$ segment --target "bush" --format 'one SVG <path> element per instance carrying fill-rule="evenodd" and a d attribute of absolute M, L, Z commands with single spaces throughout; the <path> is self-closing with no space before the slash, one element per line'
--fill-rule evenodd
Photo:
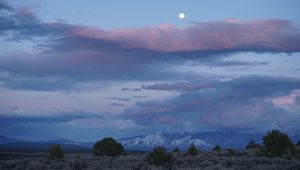
<path fill-rule="evenodd" d="M 148 162 L 153 165 L 157 166 L 161 166 L 166 167 L 170 165 L 173 161 L 173 157 L 172 155 L 167 153 L 167 150 L 163 147 L 155 147 L 152 152 L 151 151 L 147 157 L 147 162 Z"/>
<path fill-rule="evenodd" d="M 300 140 L 294 145 L 299 146 L 300 146 Z"/>
<path fill-rule="evenodd" d="M 198 151 L 197 147 L 193 144 L 189 147 L 191 148 L 188 148 L 187 153 L 187 155 L 189 155 L 193 156 L 198 155 Z"/>
<path fill-rule="evenodd" d="M 264 148 L 261 144 L 257 144 L 257 148 L 256 152 L 257 156 L 266 156 L 265 153 Z"/>
<path fill-rule="evenodd" d="M 122 144 L 116 141 L 112 138 L 105 138 L 100 141 L 98 141 L 94 144 L 93 148 L 93 152 L 95 156 L 101 156 L 105 155 L 110 156 L 117 156 L 122 154 L 124 150 Z"/>
<path fill-rule="evenodd" d="M 292 153 L 296 150 L 295 149 L 293 144 L 287 135 L 278 131 L 279 130 L 272 130 L 271 132 L 267 132 L 269 133 L 263 137 L 263 142 L 264 146 L 263 151 L 264 151 L 266 156 L 271 157 L 280 157 L 284 155 L 285 154 L 294 154 Z"/>
<path fill-rule="evenodd" d="M 248 149 L 257 149 L 258 148 L 258 144 L 255 144 L 257 143 L 253 140 L 251 140 L 246 146 L 245 148 Z"/>
<path fill-rule="evenodd" d="M 57 159 L 61 160 L 64 159 L 64 152 L 62 147 L 60 146 L 62 145 L 57 144 L 53 146 L 52 146 L 49 151 L 49 159 L 53 159 L 53 160 Z"/>
<path fill-rule="evenodd" d="M 25 170 L 47 170 L 48 169 L 46 165 L 41 162 L 40 162 L 37 160 L 32 160 L 29 164 Z"/>
<path fill-rule="evenodd" d="M 235 156 L 236 154 L 234 150 L 235 149 L 228 149 L 227 154 L 228 157 Z"/>
<path fill-rule="evenodd" d="M 177 146 L 173 151 L 174 152 L 180 152 L 180 150 Z"/>
<path fill-rule="evenodd" d="M 213 149 L 213 151 L 219 152 L 223 149 L 219 146 L 221 145 L 216 145 Z"/>
<path fill-rule="evenodd" d="M 300 145 L 296 145 L 295 150 L 295 158 L 299 160 L 300 160 Z"/>

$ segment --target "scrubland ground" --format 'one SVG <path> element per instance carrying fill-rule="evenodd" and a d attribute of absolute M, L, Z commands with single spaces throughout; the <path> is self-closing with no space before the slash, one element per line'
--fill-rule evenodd
<path fill-rule="evenodd" d="M 61 170 L 59 169 L 68 170 L 102 170 L 110 169 L 114 170 L 117 169 L 124 170 L 128 169 L 137 170 L 159 170 L 168 169 L 183 170 L 194 169 L 217 170 L 235 169 L 248 170 L 300 170 L 300 160 L 295 158 L 290 159 L 278 158 L 271 158 L 261 157 L 257 155 L 255 150 L 224 150 L 220 152 L 204 152 L 200 153 L 196 156 L 187 156 L 183 153 L 173 153 L 173 163 L 168 167 L 156 167 L 146 162 L 147 154 L 131 154 L 112 157 L 106 156 L 96 157 L 86 154 L 67 154 L 64 160 L 50 160 L 43 156 L 37 157 L 2 157 L 0 159 L 0 169 L 3 170 Z"/>

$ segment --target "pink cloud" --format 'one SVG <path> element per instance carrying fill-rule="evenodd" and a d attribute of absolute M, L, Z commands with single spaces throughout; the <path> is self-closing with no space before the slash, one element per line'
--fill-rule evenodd
<path fill-rule="evenodd" d="M 254 20 L 250 21 L 231 19 L 220 21 L 197 23 L 187 27 L 179 28 L 171 24 L 164 24 L 156 26 L 132 29 L 124 28 L 109 30 L 105 30 L 100 28 L 59 22 L 50 23 L 42 22 L 39 18 L 34 15 L 33 11 L 34 7 L 29 6 L 10 11 L 15 15 L 5 18 L 10 21 L 3 24 L 4 31 L 14 31 L 17 38 L 30 38 L 36 36 L 50 36 L 56 42 L 58 38 L 62 38 L 63 45 L 67 39 L 77 39 L 76 43 L 73 43 L 73 50 L 78 48 L 78 43 L 84 44 L 87 41 L 97 40 L 102 42 L 101 46 L 113 43 L 116 47 L 124 49 L 145 49 L 163 52 L 196 51 L 220 52 L 233 51 L 276 52 L 300 52 L 300 34 L 299 30 L 291 21 L 287 20 L 272 19 L 266 20 Z M 9 5 L 4 4 L 2 8 L 9 10 Z"/>
<path fill-rule="evenodd" d="M 259 51 L 278 51 L 289 52 L 300 51 L 300 47 L 296 45 L 300 43 L 300 32 L 290 21 L 284 20 L 265 20 L 251 21 L 229 20 L 224 21 L 199 23 L 189 27 L 179 28 L 173 25 L 166 24 L 154 27 L 148 27 L 137 29 L 118 29 L 107 31 L 90 27 L 83 27 L 80 29 L 74 30 L 73 34 L 81 36 L 106 40 L 118 43 L 122 47 L 126 49 L 141 48 L 167 52 L 182 51 L 193 51 L 200 50 L 207 51 L 216 50 Z"/>
<path fill-rule="evenodd" d="M 295 103 L 296 102 L 296 98 L 300 96 L 300 92 L 294 92 L 288 95 L 278 97 L 270 99 L 272 100 L 270 101 L 272 101 L 274 105 L 279 106 L 291 105 Z"/>

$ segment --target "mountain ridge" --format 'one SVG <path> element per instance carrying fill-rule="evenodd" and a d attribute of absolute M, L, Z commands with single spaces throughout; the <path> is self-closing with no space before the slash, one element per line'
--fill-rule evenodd
<path fill-rule="evenodd" d="M 0 144 L 15 143 L 20 142 L 24 142 L 25 140 L 13 138 L 8 137 L 1 135 L 0 136 Z"/>
<path fill-rule="evenodd" d="M 210 132 L 173 132 L 169 133 L 161 132 L 156 132 L 146 135 L 141 135 L 130 137 L 118 139 L 118 140 L 125 148 L 138 149 L 145 149 L 150 150 L 154 147 L 158 146 L 162 146 L 167 148 L 172 149 L 176 147 L 183 149 L 187 149 L 189 147 L 193 144 L 198 147 L 202 149 L 207 150 L 211 149 L 217 144 L 225 148 L 244 148 L 248 144 L 250 140 L 254 140 L 258 143 L 262 143 L 262 141 L 264 134 L 257 132 L 249 132 L 227 131 L 212 131 Z M 292 142 L 295 143 L 300 139 L 300 135 L 290 135 Z"/>

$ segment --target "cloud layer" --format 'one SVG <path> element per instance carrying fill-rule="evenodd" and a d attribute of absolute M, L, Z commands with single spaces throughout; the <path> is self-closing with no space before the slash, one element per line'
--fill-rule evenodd
<path fill-rule="evenodd" d="M 291 75 L 289 69 L 294 69 L 293 73 L 299 71 L 298 57 L 300 53 L 300 29 L 292 21 L 279 19 L 243 20 L 224 20 L 191 24 L 184 27 L 179 27 L 169 24 L 139 28 L 123 28 L 108 30 L 95 27 L 59 21 L 55 22 L 45 22 L 38 18 L 29 7 L 15 8 L 0 0 L 0 42 L 6 45 L 0 52 L 0 95 L 6 93 L 7 99 L 13 103 L 0 109 L 0 133 L 11 132 L 20 136 L 24 131 L 33 133 L 37 136 L 46 132 L 53 135 L 60 129 L 64 129 L 59 136 L 67 135 L 67 130 L 87 135 L 90 130 L 95 136 L 104 129 L 115 132 L 115 134 L 144 132 L 148 129 L 170 130 L 239 129 L 262 131 L 275 128 L 293 132 L 298 131 L 300 104 L 300 76 Z M 57 107 L 66 104 L 75 111 L 44 111 L 31 110 L 27 111 L 17 108 L 25 100 L 38 100 L 42 97 L 47 101 L 53 101 L 49 107 L 53 110 Z M 97 102 L 101 104 L 107 102 L 111 110 L 118 107 L 118 113 L 108 111 L 103 113 Z M 82 108 L 99 111 L 99 113 L 91 113 L 87 111 L 77 111 L 78 103 L 85 103 Z M 27 97 L 21 100 L 13 100 L 18 97 L 14 92 L 26 91 Z M 21 50 L 22 43 L 32 46 L 32 50 Z M 238 53 L 244 60 L 236 60 L 230 57 Z M 268 60 L 259 59 L 263 53 L 269 55 Z M 11 47 L 13 52 L 4 52 L 6 47 Z M 81 91 L 93 91 L 84 96 Z M 281 76 L 275 74 L 284 69 Z M 71 91 L 77 93 L 72 99 Z M 265 76 L 264 72 L 269 72 L 271 76 Z M 87 101 L 96 101 L 93 105 Z M 34 101 L 29 103 L 43 103 Z M 12 105 L 17 105 L 9 110 Z M 293 67 L 282 69 L 287 66 Z M 95 91 L 99 92 L 91 95 Z"/>
<path fill-rule="evenodd" d="M 294 108 L 298 105 L 300 85 L 300 79 L 253 76 L 248 77 L 243 77 L 226 81 L 207 81 L 206 83 L 196 82 L 186 82 L 167 84 L 158 84 L 143 86 L 146 90 L 159 90 L 176 91 L 181 92 L 177 95 L 166 99 L 141 102 L 137 103 L 137 108 L 127 110 L 127 114 L 140 124 L 170 124 L 180 129 L 185 128 L 188 122 L 190 128 L 197 130 L 204 128 L 213 129 L 239 129 L 266 130 L 274 128 L 292 131 L 299 129 L 295 126 L 290 126 L 290 121 L 300 122 L 298 108 Z M 280 107 L 284 104 L 287 107 Z"/>
<path fill-rule="evenodd" d="M 293 52 L 300 52 L 300 31 L 291 21 L 274 19 L 251 21 L 228 20 L 202 23 L 198 23 L 182 28 L 167 24 L 158 26 L 135 29 L 121 29 L 109 30 L 60 22 L 46 23 L 38 19 L 30 10 L 15 9 L 1 1 L 1 10 L 8 13 L 1 13 L 0 31 L 2 35 L 10 35 L 10 40 L 41 39 L 36 45 L 38 53 L 20 53 L 0 57 L 0 71 L 6 74 L 0 77 L 5 87 L 16 89 L 49 90 L 55 90 L 67 88 L 73 88 L 75 82 L 82 81 L 105 80 L 157 80 L 170 79 L 177 75 L 168 70 L 169 65 L 182 64 L 188 61 L 206 63 L 210 65 L 227 66 L 238 65 L 269 64 L 265 62 L 223 62 L 211 56 L 225 56 L 237 52 Z M 211 58 L 206 60 L 203 58 Z M 41 84 L 36 86 L 33 84 Z"/>

